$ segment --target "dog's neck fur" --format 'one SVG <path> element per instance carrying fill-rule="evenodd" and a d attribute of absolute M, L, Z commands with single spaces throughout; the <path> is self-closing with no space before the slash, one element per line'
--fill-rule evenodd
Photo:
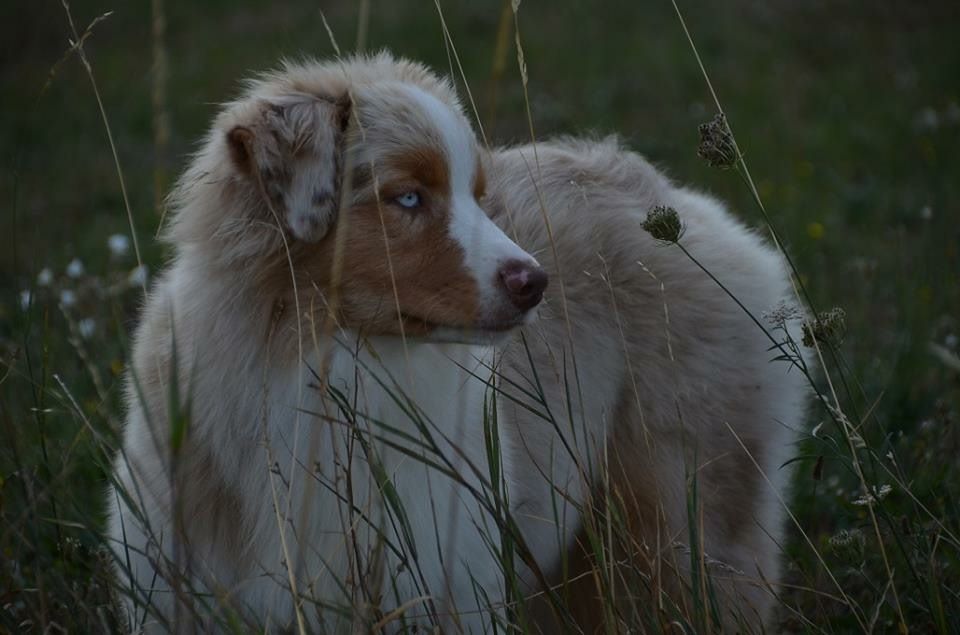
<path fill-rule="evenodd" d="M 391 336 L 367 336 L 350 329 L 325 326 L 322 314 L 311 320 L 310 307 L 264 301 L 253 287 L 236 288 L 237 273 L 220 272 L 195 254 L 183 253 L 168 275 L 178 281 L 167 288 L 179 290 L 178 297 L 171 298 L 173 323 L 180 359 L 193 361 L 181 364 L 181 373 L 188 378 L 191 363 L 204 363 L 205 351 L 214 350 L 222 357 L 215 362 L 225 372 L 216 390 L 227 404 L 237 404 L 238 413 L 249 410 L 241 427 L 254 434 L 260 422 L 250 420 L 253 412 L 261 412 L 264 402 L 273 408 L 316 411 L 317 406 L 338 408 L 329 398 L 333 393 L 370 418 L 412 433 L 427 420 L 437 431 L 449 434 L 464 421 L 482 431 L 482 404 L 495 354 L 492 345 L 434 342 Z M 230 394 L 252 381 L 262 381 L 264 395 Z M 410 404 L 416 404 L 424 421 L 415 421 L 409 412 Z M 228 379 L 233 372 L 252 378 L 246 381 Z M 263 402 L 252 412 L 252 398 Z M 343 413 L 327 412 L 327 416 L 336 418 Z M 272 416 L 267 428 L 275 425 Z"/>

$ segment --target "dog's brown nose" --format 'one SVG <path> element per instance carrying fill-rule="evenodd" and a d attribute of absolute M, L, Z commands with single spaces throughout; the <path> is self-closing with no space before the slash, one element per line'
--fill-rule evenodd
<path fill-rule="evenodd" d="M 548 283 L 548 276 L 546 272 L 534 263 L 512 260 L 504 264 L 499 271 L 500 278 L 513 304 L 522 311 L 528 311 L 537 305 L 541 300 Z"/>

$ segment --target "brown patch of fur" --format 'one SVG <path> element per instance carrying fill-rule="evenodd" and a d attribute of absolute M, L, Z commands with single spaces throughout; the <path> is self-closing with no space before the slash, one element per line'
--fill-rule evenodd
<path fill-rule="evenodd" d="M 438 326 L 469 327 L 475 322 L 479 310 L 477 283 L 464 265 L 462 249 L 449 233 L 450 213 L 449 168 L 442 152 L 436 147 L 424 145 L 388 158 L 374 167 L 377 179 L 362 180 L 367 187 L 357 189 L 353 207 L 340 212 L 340 219 L 333 230 L 317 244 L 290 243 L 291 257 L 297 276 L 301 308 L 325 309 L 332 292 L 334 263 L 337 240 L 345 240 L 336 319 L 338 324 L 370 335 L 395 334 L 402 332 L 407 335 L 426 335 Z M 256 283 L 263 294 L 282 300 L 288 306 L 294 306 L 289 263 L 283 252 L 273 257 Z M 414 209 L 403 208 L 393 200 L 411 190 L 421 194 L 421 206 Z M 290 323 L 296 317 L 288 313 L 282 319 Z M 379 192 L 373 192 L 372 183 L 379 184 Z M 361 179 L 366 169 L 360 168 Z M 347 236 L 337 237 L 342 230 Z"/>
<path fill-rule="evenodd" d="M 609 495 L 617 507 L 620 521 L 614 521 L 613 552 L 604 554 L 608 561 L 604 566 L 596 561 L 586 529 L 581 529 L 568 554 L 568 572 L 563 591 L 571 615 L 584 633 L 598 633 L 622 628 L 622 619 L 630 623 L 631 616 L 618 613 L 638 604 L 652 615 L 662 606 L 660 626 L 666 629 L 672 605 L 687 611 L 691 603 L 689 584 L 690 554 L 675 547 L 688 543 L 687 517 L 664 518 L 664 506 L 671 506 L 670 493 L 658 479 L 666 478 L 658 455 L 671 452 L 671 444 L 664 438 L 653 439 L 657 446 L 652 448 L 628 422 L 638 420 L 631 394 L 622 398 L 610 444 Z M 700 460 L 697 476 L 699 515 L 704 524 L 698 530 L 707 559 L 705 566 L 715 572 L 711 554 L 715 545 L 748 541 L 750 529 L 757 521 L 751 513 L 744 513 L 744 506 L 729 502 L 741 498 L 754 499 L 761 490 L 760 476 L 744 452 L 738 449 Z M 614 562 L 612 574 L 620 592 L 626 591 L 623 581 L 636 581 L 638 575 L 647 580 L 647 597 L 615 598 L 612 606 L 606 587 L 611 577 L 610 562 Z M 606 537 L 604 492 L 595 490 L 593 499 L 597 505 L 593 516 L 584 518 L 585 523 L 594 522 L 594 535 Z M 744 439 L 748 452 L 758 457 L 762 448 L 756 441 Z M 722 598 L 729 594 L 726 583 L 714 580 L 715 590 Z M 611 606 L 615 612 L 613 624 L 607 623 Z M 732 577 L 730 572 L 721 572 L 721 579 Z M 632 594 L 638 590 L 633 583 Z"/>
<path fill-rule="evenodd" d="M 232 160 L 240 172 L 247 175 L 252 174 L 253 164 L 252 152 L 253 134 L 248 128 L 242 126 L 236 126 L 227 133 L 228 147 Z"/>
<path fill-rule="evenodd" d="M 389 168 L 397 173 L 407 175 L 418 182 L 433 193 L 449 198 L 450 188 L 448 163 L 442 151 L 437 147 L 425 145 L 392 158 L 389 161 Z"/>
<path fill-rule="evenodd" d="M 178 512 L 185 527 L 190 526 L 188 534 L 202 539 L 227 553 L 242 553 L 245 524 L 241 500 L 215 468 L 216 463 L 210 453 L 194 444 L 182 458 L 188 463 L 180 466 L 177 480 L 179 489 L 192 488 L 191 496 L 177 498 L 186 502 Z M 208 545 L 196 545 L 203 548 Z"/>
<path fill-rule="evenodd" d="M 762 494 L 762 479 L 749 457 L 757 457 L 764 456 L 765 450 L 760 442 L 745 437 L 742 441 L 746 448 L 746 452 L 738 448 L 715 462 L 711 467 L 716 473 L 710 475 L 708 482 L 719 483 L 719 490 L 704 503 L 716 508 L 710 511 L 718 519 L 718 527 L 723 533 L 723 541 L 737 542 L 745 540 L 750 530 L 757 523 L 751 514 L 744 514 L 738 506 L 727 505 L 728 500 L 739 498 L 754 500 Z"/>
<path fill-rule="evenodd" d="M 567 568 L 566 579 L 555 578 L 555 583 L 560 585 L 558 592 L 578 628 L 584 633 L 620 632 L 633 616 L 620 613 L 639 600 L 615 598 L 611 605 L 608 586 L 612 575 L 617 595 L 627 591 L 636 593 L 638 588 L 624 589 L 624 579 L 635 583 L 639 575 L 648 581 L 649 597 L 639 598 L 640 602 L 651 608 L 658 606 L 659 594 L 665 593 L 678 603 L 680 586 L 675 573 L 676 563 L 672 546 L 673 537 L 669 535 L 658 500 L 660 495 L 651 464 L 655 459 L 642 441 L 628 432 L 628 426 L 621 425 L 614 432 L 609 448 L 609 493 L 595 487 L 592 495 L 593 511 L 583 519 L 590 532 L 606 541 L 608 511 L 603 504 L 608 496 L 615 508 L 613 544 L 604 549 L 608 563 L 602 564 L 597 562 L 587 528 L 581 528 L 567 553 Z M 635 416 L 632 395 L 623 395 L 615 420 L 622 422 Z M 534 608 L 538 624 L 560 627 L 548 606 L 543 602 Z M 612 546 L 612 553 L 605 549 Z"/>

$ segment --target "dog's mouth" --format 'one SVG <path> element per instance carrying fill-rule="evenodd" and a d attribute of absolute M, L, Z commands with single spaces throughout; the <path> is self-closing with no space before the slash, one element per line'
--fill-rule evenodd
<path fill-rule="evenodd" d="M 404 328 L 404 335 L 418 337 L 434 341 L 469 343 L 495 343 L 515 329 L 527 323 L 526 316 L 522 315 L 512 319 L 479 321 L 469 325 L 445 323 L 430 320 L 401 311 L 400 315 Z"/>

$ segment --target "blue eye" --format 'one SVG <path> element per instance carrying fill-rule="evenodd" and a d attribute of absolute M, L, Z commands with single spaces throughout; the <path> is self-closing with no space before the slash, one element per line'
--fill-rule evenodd
<path fill-rule="evenodd" d="M 413 209 L 419 207 L 421 203 L 420 195 L 415 191 L 410 191 L 396 198 L 394 202 L 407 209 Z"/>

